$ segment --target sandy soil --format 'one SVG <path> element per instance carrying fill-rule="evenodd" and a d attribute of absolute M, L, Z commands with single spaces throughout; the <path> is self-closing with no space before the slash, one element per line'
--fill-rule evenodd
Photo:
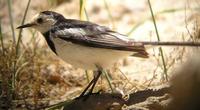
<path fill-rule="evenodd" d="M 89 21 L 102 25 L 107 26 L 123 34 L 129 33 L 131 29 L 137 25 L 139 26 L 128 36 L 139 41 L 157 41 L 155 30 L 151 17 L 150 11 L 146 0 L 106 0 L 108 4 L 112 17 L 110 18 L 104 4 L 103 0 L 88 0 L 86 4 L 86 9 L 89 16 Z M 191 36 L 188 32 L 189 32 L 193 35 L 199 25 L 200 15 L 194 8 L 200 7 L 200 2 L 196 0 L 169 0 L 165 1 L 161 0 L 152 0 L 152 5 L 154 13 L 156 16 L 156 21 L 161 41 L 178 41 L 189 40 Z M 129 93 L 139 89 L 145 89 L 151 86 L 156 86 L 167 82 L 164 78 L 162 63 L 158 49 L 158 47 L 147 47 L 151 58 L 145 59 L 130 57 L 118 62 L 113 70 L 111 70 L 112 82 L 116 92 L 122 91 L 125 93 Z M 75 68 L 63 62 L 49 51 L 51 58 L 50 65 L 46 67 L 49 68 L 50 72 L 44 72 L 41 77 L 53 84 L 48 86 L 48 89 L 43 89 L 44 94 L 48 94 L 46 98 L 55 100 L 49 103 L 55 103 L 77 95 L 87 83 L 87 82 L 84 70 Z M 68 0 L 56 6 L 52 6 L 48 0 L 32 0 L 28 13 L 26 21 L 28 21 L 35 14 L 44 10 L 52 10 L 63 14 L 67 18 L 79 19 L 79 0 Z M 188 56 L 191 56 L 192 48 L 174 47 L 163 47 L 164 54 L 168 72 L 168 76 L 171 77 L 173 72 L 186 60 Z M 14 21 L 14 27 L 17 27 L 20 23 L 22 19 L 27 0 L 13 0 L 12 13 Z M 0 16 L 2 24 L 2 30 L 4 35 L 11 36 L 11 31 L 9 23 L 8 7 L 5 1 L 0 1 L 0 9 L 1 11 Z M 32 30 L 25 29 L 23 32 L 23 42 L 26 43 L 29 41 Z M 48 49 L 44 40 L 40 33 L 36 33 L 37 37 L 38 38 L 42 48 Z M 104 91 L 109 91 L 109 87 L 106 81 L 101 80 L 100 86 Z M 126 77 L 122 74 L 115 68 L 119 68 L 126 76 Z M 58 67 L 61 71 L 56 71 Z M 17 36 L 18 30 L 15 30 Z M 174 9 L 176 11 L 168 11 Z M 8 37 L 7 39 L 12 39 Z"/>

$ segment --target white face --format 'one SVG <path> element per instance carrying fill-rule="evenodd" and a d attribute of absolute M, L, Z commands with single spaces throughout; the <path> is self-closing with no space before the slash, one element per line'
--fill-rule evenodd
<path fill-rule="evenodd" d="M 28 24 L 33 24 L 31 27 L 41 32 L 42 33 L 44 33 L 48 31 L 48 30 L 58 21 L 54 19 L 53 16 L 54 15 L 46 15 L 42 13 L 38 13 L 40 14 L 35 15 L 32 19 Z"/>

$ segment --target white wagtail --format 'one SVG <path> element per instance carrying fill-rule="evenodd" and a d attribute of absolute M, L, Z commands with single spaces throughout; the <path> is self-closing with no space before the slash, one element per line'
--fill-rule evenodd
<path fill-rule="evenodd" d="M 129 39 L 125 36 L 106 27 L 95 24 L 87 21 L 83 21 L 72 19 L 68 19 L 64 18 L 61 14 L 51 11 L 44 11 L 37 14 L 28 24 L 23 25 L 16 28 L 24 28 L 31 27 L 41 32 L 46 40 L 48 45 L 53 52 L 62 59 L 66 62 L 78 68 L 82 68 L 86 70 L 93 70 L 98 73 L 85 89 L 80 96 L 83 96 L 87 90 L 91 87 L 88 93 L 92 93 L 94 87 L 97 81 L 103 70 L 102 69 L 106 70 L 112 67 L 114 63 L 121 59 L 125 58 L 129 56 L 135 56 L 144 58 L 148 58 L 148 54 L 145 50 L 143 43 L 133 43 L 134 39 Z"/>

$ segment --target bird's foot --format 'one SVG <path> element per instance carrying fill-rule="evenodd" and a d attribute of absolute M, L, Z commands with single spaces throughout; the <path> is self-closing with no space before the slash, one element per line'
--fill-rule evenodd
<path fill-rule="evenodd" d="M 90 91 L 86 93 L 83 95 L 81 95 L 75 99 L 80 99 L 78 100 L 82 99 L 84 101 L 86 101 L 90 96 L 94 95 L 98 95 L 102 93 L 102 90 L 98 90 L 100 91 L 93 93 Z"/>

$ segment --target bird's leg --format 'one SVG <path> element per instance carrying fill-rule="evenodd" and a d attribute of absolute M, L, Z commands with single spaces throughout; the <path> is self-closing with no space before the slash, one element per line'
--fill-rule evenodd
<path fill-rule="evenodd" d="M 91 85 L 94 83 L 95 77 L 91 80 L 93 81 L 90 81 L 90 82 L 86 88 L 84 90 L 79 97 L 85 96 L 84 95 Z"/>
<path fill-rule="evenodd" d="M 93 72 L 98 74 L 96 75 L 95 75 L 93 79 L 84 90 L 79 97 L 80 97 L 84 96 L 88 89 L 91 87 L 91 88 L 88 93 L 89 94 L 91 94 L 98 80 L 102 73 L 102 69 L 103 70 L 101 67 L 97 66 L 98 70 Z M 91 86 L 92 84 L 92 88 Z"/>
<path fill-rule="evenodd" d="M 90 89 L 88 94 L 91 94 L 98 80 L 102 73 L 102 70 L 98 70 L 97 72 L 96 70 L 97 74 L 94 79 L 93 85 L 92 85 L 91 89 Z"/>

